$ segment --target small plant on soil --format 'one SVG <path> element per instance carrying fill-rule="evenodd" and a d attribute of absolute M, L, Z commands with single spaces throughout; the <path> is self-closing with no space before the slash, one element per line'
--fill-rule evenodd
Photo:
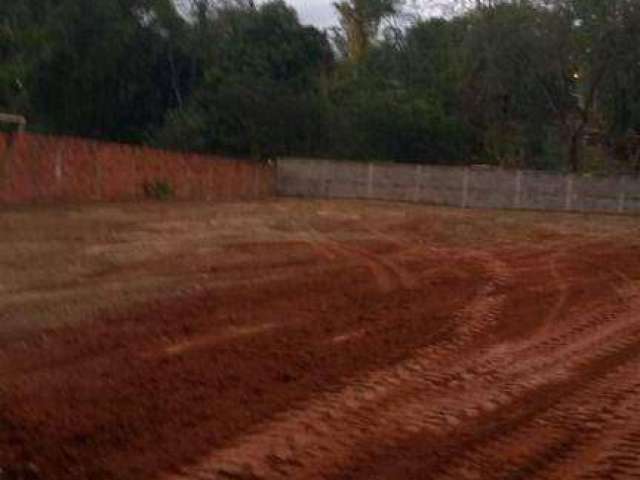
<path fill-rule="evenodd" d="M 168 181 L 160 180 L 156 180 L 151 182 L 145 182 L 143 186 L 144 192 L 146 197 L 157 200 L 168 200 L 174 198 L 175 192 L 172 186 Z"/>

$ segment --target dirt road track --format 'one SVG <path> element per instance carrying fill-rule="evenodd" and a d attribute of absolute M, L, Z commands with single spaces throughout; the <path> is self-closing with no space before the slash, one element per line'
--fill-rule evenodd
<path fill-rule="evenodd" d="M 588 220 L 550 220 L 564 227 L 550 235 L 547 223 L 526 223 L 527 237 L 512 232 L 491 242 L 468 239 L 446 240 L 424 229 L 481 228 L 473 213 L 440 212 L 416 210 L 396 216 L 404 207 L 383 205 L 363 213 L 348 202 L 312 204 L 297 212 L 292 203 L 273 204 L 273 212 L 293 217 L 287 239 L 235 243 L 220 257 L 193 257 L 230 282 L 205 285 L 178 298 L 148 302 L 74 327 L 51 329 L 24 342 L 7 343 L 0 353 L 0 465 L 36 464 L 44 478 L 147 479 L 170 480 L 208 479 L 640 479 L 640 246 L 630 231 L 593 232 Z M 241 248 L 242 260 L 232 264 L 223 261 Z"/>

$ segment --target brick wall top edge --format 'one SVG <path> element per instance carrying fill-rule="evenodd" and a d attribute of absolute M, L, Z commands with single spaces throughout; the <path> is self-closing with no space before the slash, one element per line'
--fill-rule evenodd
<path fill-rule="evenodd" d="M 23 143 L 28 142 L 45 143 L 49 143 L 53 146 L 57 145 L 72 144 L 107 150 L 112 149 L 128 150 L 134 153 L 154 154 L 179 158 L 188 158 L 189 160 L 224 161 L 248 163 L 256 163 L 252 160 L 245 157 L 232 157 L 215 154 L 206 154 L 184 151 L 160 149 L 143 145 L 122 143 L 105 141 L 89 138 L 60 135 L 54 135 L 23 132 L 17 137 L 17 141 Z M 0 132 L 0 151 L 6 148 L 9 144 L 10 133 Z"/>

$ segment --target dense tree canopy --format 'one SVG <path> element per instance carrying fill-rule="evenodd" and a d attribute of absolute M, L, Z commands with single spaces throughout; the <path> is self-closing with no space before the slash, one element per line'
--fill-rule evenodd
<path fill-rule="evenodd" d="M 185 106 L 169 112 L 167 122 L 158 137 L 161 141 L 175 147 L 188 146 L 200 149 L 221 150 L 234 153 L 258 155 L 293 152 L 311 147 L 317 140 L 317 132 L 325 126 L 320 124 L 319 94 L 323 72 L 331 63 L 331 51 L 325 36 L 315 29 L 300 25 L 296 13 L 282 2 L 270 2 L 256 8 L 252 5 L 220 7 L 206 17 L 207 27 L 200 43 L 204 46 L 201 79 Z"/>
<path fill-rule="evenodd" d="M 329 32 L 302 25 L 295 10 L 279 0 L 5 0 L 0 3 L 0 111 L 27 115 L 31 130 L 155 144 L 167 147 L 253 156 L 294 155 L 454 164 L 475 163 L 562 170 L 640 170 L 640 0 L 483 0 L 455 3 L 463 6 L 447 18 L 423 18 L 405 15 L 413 0 L 341 0 L 333 3 L 341 23 Z"/>

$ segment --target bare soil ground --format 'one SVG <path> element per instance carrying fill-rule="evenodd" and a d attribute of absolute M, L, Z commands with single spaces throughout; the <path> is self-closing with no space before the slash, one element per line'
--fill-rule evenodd
<path fill-rule="evenodd" d="M 0 478 L 193 480 L 198 479 L 640 479 L 640 223 L 637 218 L 512 212 L 469 211 L 373 202 L 283 200 L 270 202 L 218 205 L 179 203 L 12 208 L 0 210 L 0 412 Z"/>

